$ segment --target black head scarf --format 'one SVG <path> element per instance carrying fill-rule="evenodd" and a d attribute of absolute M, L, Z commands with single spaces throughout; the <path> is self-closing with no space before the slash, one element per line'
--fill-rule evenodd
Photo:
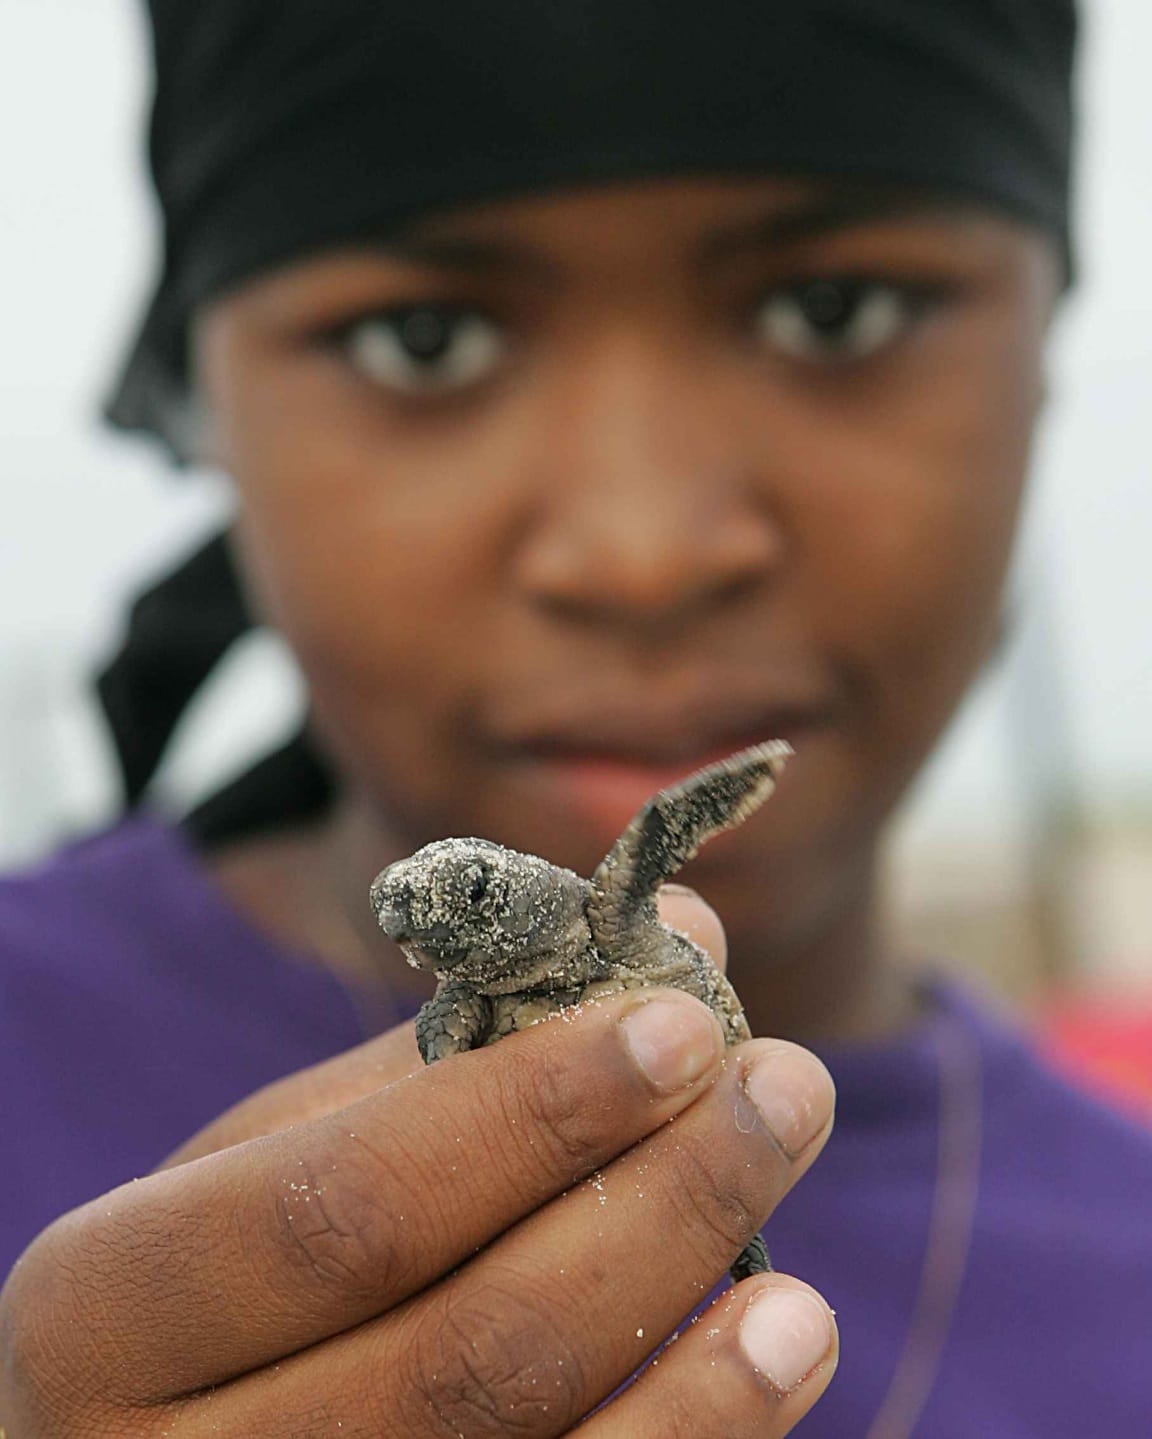
<path fill-rule="evenodd" d="M 116 425 L 157 433 L 181 459 L 191 447 L 187 386 L 187 319 L 198 304 L 268 267 L 326 246 L 371 238 L 431 210 L 579 181 L 688 172 L 806 174 L 913 185 L 983 201 L 1046 229 L 1068 254 L 1072 60 L 1076 25 L 1073 0 L 656 0 L 243 0 L 150 0 L 155 40 L 156 87 L 149 153 L 165 226 L 164 273 L 107 412 Z"/>
<path fill-rule="evenodd" d="M 188 374 L 188 323 L 197 306 L 263 270 L 328 246 L 372 239 L 436 209 L 600 179 L 698 173 L 803 175 L 911 186 L 984 203 L 1048 231 L 1071 266 L 1070 205 L 1074 0 L 625 0 L 408 0 L 150 0 L 157 72 L 149 154 L 164 225 L 164 264 L 149 309 L 106 410 L 113 424 L 158 435 L 178 461 L 195 458 L 195 419 Z M 126 647 L 103 678 L 133 797 L 141 793 L 184 705 L 218 657 L 250 623 L 221 538 L 137 605 Z M 285 770 L 312 804 L 332 794 L 315 764 L 311 784 L 296 761 Z M 245 790 L 216 833 L 225 833 L 246 806 L 274 819 L 265 800 Z"/>

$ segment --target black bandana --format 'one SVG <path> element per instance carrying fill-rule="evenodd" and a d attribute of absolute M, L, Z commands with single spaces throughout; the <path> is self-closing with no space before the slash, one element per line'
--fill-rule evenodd
<path fill-rule="evenodd" d="M 320 248 L 382 234 L 425 211 L 580 181 L 691 172 L 800 174 L 914 185 L 983 201 L 1052 232 L 1068 257 L 1073 0 L 593 0 L 413 0 L 151 0 L 158 68 L 150 156 L 165 223 L 165 267 L 151 307 L 107 413 L 116 425 L 160 433 L 180 459 L 191 449 L 186 387 L 187 319 L 194 306 L 260 270 Z"/>

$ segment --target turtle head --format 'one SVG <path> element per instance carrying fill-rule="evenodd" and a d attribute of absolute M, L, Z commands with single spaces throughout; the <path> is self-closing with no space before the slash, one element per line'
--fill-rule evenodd
<path fill-rule="evenodd" d="M 437 841 L 381 871 L 371 887 L 371 903 L 382 930 L 401 947 L 411 965 L 437 973 L 442 978 L 466 979 L 484 988 L 507 981 L 515 988 L 555 954 L 570 952 L 577 938 L 581 947 L 587 935 L 584 907 L 585 883 L 574 874 L 535 856 L 522 854 L 485 840 L 456 838 Z"/>

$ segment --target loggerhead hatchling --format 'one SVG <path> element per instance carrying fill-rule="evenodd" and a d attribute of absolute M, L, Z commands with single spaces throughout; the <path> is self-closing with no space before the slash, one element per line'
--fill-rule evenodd
<path fill-rule="evenodd" d="M 708 839 L 743 822 L 770 794 L 792 748 L 781 740 L 758 744 L 702 769 L 650 799 L 620 835 L 589 881 L 544 859 L 472 837 L 436 841 L 382 871 L 371 885 L 371 902 L 380 926 L 402 949 L 410 965 L 436 973 L 439 987 L 416 1017 L 416 1037 L 425 1063 L 488 1044 L 574 1004 L 628 988 L 654 984 L 680 987 L 711 1006 L 730 1045 L 752 1037 L 735 991 L 707 954 L 684 935 L 659 922 L 656 899 L 659 886 L 691 859 Z M 770 1268 L 764 1242 L 756 1235 L 730 1270 L 735 1281 Z"/>

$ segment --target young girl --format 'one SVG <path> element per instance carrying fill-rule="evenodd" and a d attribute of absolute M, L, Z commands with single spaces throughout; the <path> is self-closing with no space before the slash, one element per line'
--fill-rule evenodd
<path fill-rule="evenodd" d="M 158 78 L 151 153 L 167 226 L 164 275 L 111 413 L 234 477 L 237 527 L 139 606 L 126 654 L 103 685 L 135 792 L 191 690 L 250 613 L 284 633 L 309 679 L 310 733 L 178 827 L 142 814 L 0 888 L 6 983 L 0 1075 L 20 1136 L 8 1145 L 7 1262 L 66 1208 L 16 1264 L 0 1302 L 0 1422 L 11 1439 L 52 1435 L 594 1435 L 860 1435 L 878 1439 L 1147 1434 L 1152 1142 L 1056 1081 L 1008 1028 L 954 988 L 897 966 L 876 920 L 876 854 L 884 822 L 991 649 L 1042 384 L 1044 335 L 1070 268 L 1067 183 L 1073 19 L 1065 0 L 845 0 L 760 7 L 590 0 L 580 6 L 335 3 L 153 0 Z M 367 886 L 384 864 L 446 834 L 481 835 L 587 873 L 651 791 L 742 744 L 780 736 L 797 750 L 775 798 L 743 828 L 705 848 L 689 873 L 725 926 L 690 894 L 668 895 L 664 912 L 727 960 L 759 1038 L 724 1055 L 715 1023 L 695 1000 L 663 991 L 609 1000 L 424 1070 L 405 1020 L 427 994 L 372 925 Z M 620 1387 L 704 1299 L 771 1211 L 766 1237 L 779 1271 L 725 1291 L 630 1387 Z"/>

